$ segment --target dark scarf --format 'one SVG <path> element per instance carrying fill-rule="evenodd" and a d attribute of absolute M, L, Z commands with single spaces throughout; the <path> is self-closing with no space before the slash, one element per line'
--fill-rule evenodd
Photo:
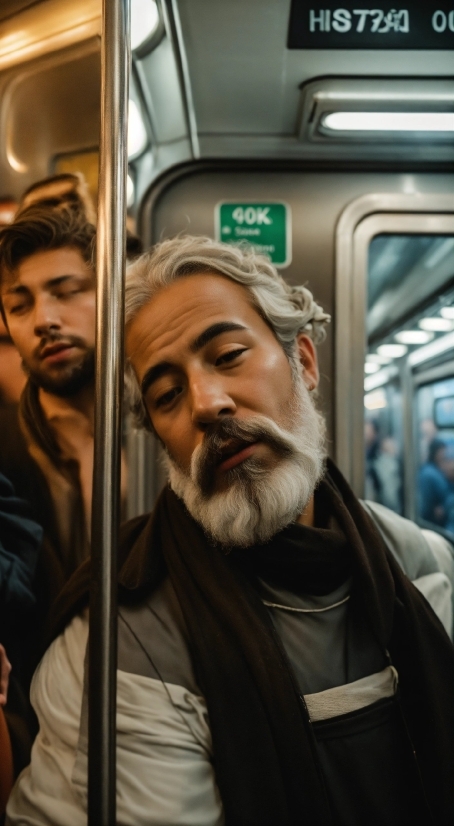
<path fill-rule="evenodd" d="M 231 560 L 248 574 L 252 581 L 258 577 L 270 585 L 298 594 L 322 595 L 330 593 L 344 583 L 351 574 L 352 556 L 348 541 L 338 522 L 331 511 L 332 485 L 322 482 L 315 496 L 315 528 L 296 523 L 292 523 L 273 537 L 269 542 L 246 549 L 231 550 Z"/>
<path fill-rule="evenodd" d="M 189 633 L 189 644 L 196 676 L 207 702 L 213 741 L 214 765 L 228 826 L 324 826 L 334 823 L 315 754 L 311 725 L 272 622 L 236 552 L 227 555 L 214 548 L 174 494 L 167 488 L 160 497 L 152 517 L 135 519 L 123 529 L 120 552 L 119 601 L 140 601 L 168 570 L 182 609 Z M 367 622 L 383 650 L 388 650 L 399 674 L 401 704 L 407 729 L 414 749 L 430 811 L 422 811 L 420 824 L 452 824 L 454 816 L 453 772 L 454 766 L 454 650 L 442 626 L 420 593 L 412 586 L 386 548 L 377 529 L 337 469 L 330 462 L 328 475 L 319 489 L 348 542 L 353 584 L 351 606 Z M 56 607 L 54 634 L 87 602 L 88 566 L 80 570 Z M 304 559 L 299 569 L 297 554 L 292 554 L 292 578 L 304 577 Z"/>

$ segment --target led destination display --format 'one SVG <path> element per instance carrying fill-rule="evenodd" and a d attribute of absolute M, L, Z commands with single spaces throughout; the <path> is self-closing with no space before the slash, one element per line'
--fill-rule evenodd
<path fill-rule="evenodd" d="M 289 49 L 439 49 L 448 50 L 454 48 L 454 4 L 446 1 L 430 3 L 425 0 L 413 0 L 403 5 L 379 4 L 339 4 L 339 0 L 323 0 L 319 3 L 305 0 L 292 0 L 289 28 L 288 45 Z"/>

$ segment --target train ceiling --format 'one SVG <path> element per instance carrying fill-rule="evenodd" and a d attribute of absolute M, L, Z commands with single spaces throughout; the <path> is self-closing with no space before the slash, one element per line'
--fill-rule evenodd
<path fill-rule="evenodd" d="M 327 112 L 326 101 L 336 110 L 343 95 L 343 108 L 354 108 L 356 82 L 361 84 L 364 106 L 376 109 L 374 84 L 382 85 L 398 103 L 403 89 L 418 109 L 429 105 L 451 117 L 454 109 L 454 52 L 448 48 L 362 49 L 358 37 L 352 48 L 287 48 L 291 0 L 157 0 L 161 22 L 159 36 L 135 52 L 130 93 L 141 113 L 149 141 L 141 157 L 134 159 L 142 189 L 169 166 L 196 158 L 260 158 L 339 162 L 376 161 L 410 164 L 448 163 L 454 161 L 454 144 L 439 133 L 407 136 L 406 140 L 380 135 L 329 133 L 314 126 L 314 117 Z M 99 57 L 101 0 L 46 0 L 31 3 L 26 0 L 2 0 L 0 15 L 0 93 L 2 144 L 0 171 L 3 191 L 13 194 L 49 170 L 56 153 L 95 148 L 98 120 L 95 110 L 99 97 L 99 71 L 93 68 Z M 315 29 L 345 20 L 331 0 L 309 3 L 293 0 L 296 8 L 311 14 Z M 27 139 L 32 143 L 40 128 L 43 132 L 35 142 L 28 164 L 23 160 Z M 56 90 L 56 125 L 45 125 L 52 116 L 52 90 Z M 376 9 L 371 10 L 364 26 L 373 29 Z M 41 107 L 40 126 L 32 112 Z M 405 18 L 396 18 L 395 25 L 406 27 Z M 74 72 L 73 88 L 69 76 L 69 66 Z M 449 36 L 449 14 L 444 25 Z M 380 108 L 390 104 L 385 98 Z"/>

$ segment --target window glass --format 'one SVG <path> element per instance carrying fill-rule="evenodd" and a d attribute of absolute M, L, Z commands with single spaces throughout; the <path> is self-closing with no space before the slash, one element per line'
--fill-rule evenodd
<path fill-rule="evenodd" d="M 415 398 L 403 398 L 403 386 L 407 395 L 412 385 L 410 377 L 430 363 L 439 365 L 452 358 L 454 344 L 454 237 L 445 235 L 384 234 L 374 237 L 369 247 L 366 322 L 367 344 L 364 383 L 364 404 L 365 496 L 401 514 L 422 520 L 445 530 L 454 529 L 454 495 L 451 507 L 448 496 L 454 494 L 454 379 L 425 385 L 415 392 Z M 443 448 L 434 464 L 428 453 L 429 441 L 442 440 Z M 426 497 L 432 481 L 434 489 L 438 479 L 439 497 L 431 505 Z M 405 456 L 404 444 L 415 443 L 416 457 Z M 410 514 L 405 511 L 414 495 L 415 503 Z"/>

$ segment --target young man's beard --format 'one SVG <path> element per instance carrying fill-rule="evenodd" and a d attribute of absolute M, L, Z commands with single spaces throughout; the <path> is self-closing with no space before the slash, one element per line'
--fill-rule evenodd
<path fill-rule="evenodd" d="M 295 379 L 294 395 L 290 413 L 291 426 L 287 431 L 265 416 L 257 416 L 243 420 L 226 417 L 208 429 L 202 444 L 193 453 L 190 473 L 185 473 L 167 453 L 166 458 L 171 488 L 184 502 L 189 512 L 213 541 L 225 547 L 239 546 L 244 547 L 266 542 L 279 531 L 298 518 L 308 503 L 324 471 L 325 453 L 324 443 L 325 425 L 300 377 Z M 215 490 L 217 464 L 222 460 L 222 446 L 233 440 L 250 443 L 258 441 L 269 446 L 274 462 L 252 456 L 222 475 L 222 490 Z"/>
<path fill-rule="evenodd" d="M 94 381 L 95 371 L 95 355 L 94 348 L 89 348 L 85 352 L 83 357 L 78 364 L 65 367 L 62 368 L 59 374 L 53 376 L 43 370 L 31 368 L 23 362 L 23 368 L 32 383 L 53 395 L 63 398 L 70 398 L 76 395 L 83 389 Z"/>

